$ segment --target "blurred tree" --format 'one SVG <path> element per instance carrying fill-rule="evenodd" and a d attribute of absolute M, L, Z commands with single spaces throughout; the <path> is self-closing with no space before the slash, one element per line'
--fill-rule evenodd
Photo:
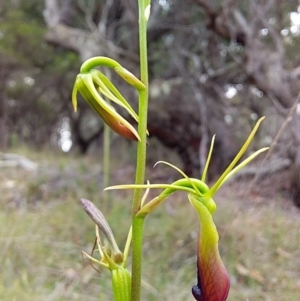
<path fill-rule="evenodd" d="M 238 147 L 237 138 L 230 129 L 245 128 L 260 115 L 276 110 L 278 115 L 283 117 L 279 122 L 273 122 L 267 133 L 274 138 L 283 119 L 290 117 L 290 130 L 286 135 L 286 140 L 278 144 L 276 151 L 292 160 L 295 170 L 291 173 L 295 202 L 300 205 L 300 185 L 299 180 L 300 160 L 300 128 L 299 107 L 295 103 L 299 91 L 300 61 L 298 56 L 300 28 L 299 4 L 297 0 L 286 1 L 278 0 L 256 1 L 187 0 L 183 1 L 161 0 L 153 1 L 151 18 L 148 26 L 149 42 L 149 55 L 151 82 L 151 96 L 149 120 L 149 131 L 166 145 L 177 150 L 184 162 L 186 172 L 197 174 L 205 159 L 209 138 L 213 133 L 217 133 L 217 144 L 218 162 L 215 162 L 213 170 L 217 173 L 226 166 Z M 136 0 L 121 1 L 103 0 L 96 1 L 88 0 L 73 1 L 67 0 L 45 0 L 45 20 L 48 27 L 46 41 L 76 51 L 82 60 L 97 55 L 109 56 L 119 61 L 134 72 L 138 73 L 138 60 L 137 11 Z"/>
<path fill-rule="evenodd" d="M 76 54 L 67 51 L 60 47 L 53 48 L 44 42 L 45 26 L 42 15 L 43 7 L 41 1 L 32 0 L 28 1 L 3 1 L 0 12 L 1 21 L 0 26 L 0 71 L 1 94 L 0 117 L 0 147 L 4 147 L 15 143 L 20 140 L 33 146 L 40 147 L 54 140 L 49 138 L 55 135 L 63 118 L 71 115 L 70 94 L 73 80 L 79 66 L 78 58 Z"/>

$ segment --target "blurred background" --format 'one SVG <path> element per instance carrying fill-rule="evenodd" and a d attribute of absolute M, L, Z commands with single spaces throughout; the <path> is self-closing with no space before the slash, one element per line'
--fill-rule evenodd
<path fill-rule="evenodd" d="M 270 145 L 271 150 L 247 167 L 215 196 L 217 204 L 216 221 L 220 234 L 220 251 L 231 276 L 232 287 L 228 300 L 252 300 L 293 301 L 299 299 L 300 291 L 300 105 L 298 97 L 300 82 L 300 2 L 296 0 L 237 1 L 205 0 L 153 0 L 148 28 L 149 70 L 150 82 L 148 166 L 146 178 L 153 182 L 169 183 L 180 176 L 165 166 L 151 167 L 159 160 L 165 160 L 178 166 L 191 176 L 200 177 L 212 136 L 216 133 L 216 143 L 209 174 L 209 182 L 213 183 L 235 156 L 259 117 L 267 116 L 248 152 Z M 78 201 L 80 197 L 91 199 L 106 215 L 122 248 L 129 228 L 132 191 L 103 192 L 103 139 L 104 125 L 84 101 L 79 101 L 78 113 L 74 113 L 71 104 L 71 94 L 74 80 L 83 61 L 94 56 L 109 56 L 139 76 L 138 17 L 136 0 L 0 0 L 0 276 L 0 300 L 112 300 L 108 271 L 98 274 L 80 254 L 81 250 L 91 253 L 94 240 L 93 225 L 80 207 Z M 198 222 L 184 195 L 178 194 L 147 218 L 145 230 L 143 285 L 143 300 L 193 300 L 190 290 L 196 279 L 195 258 Z M 110 166 L 111 184 L 133 183 L 136 143 L 127 141 L 112 133 Z M 137 95 L 129 86 L 105 70 L 129 102 L 137 109 Z"/>

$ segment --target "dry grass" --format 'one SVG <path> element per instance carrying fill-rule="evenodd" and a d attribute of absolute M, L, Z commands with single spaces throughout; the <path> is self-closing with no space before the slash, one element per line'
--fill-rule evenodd
<path fill-rule="evenodd" d="M 109 272 L 101 270 L 101 275 L 93 270 L 86 259 L 82 259 L 80 250 L 91 251 L 94 238 L 93 224 L 79 206 L 78 197 L 86 197 L 99 204 L 104 198 L 101 192 L 101 166 L 97 160 L 92 158 L 72 158 L 40 154 L 37 160 L 41 164 L 38 172 L 27 172 L 23 170 L 5 169 L 0 171 L 1 208 L 0 217 L 0 300 L 6 301 L 63 300 L 112 300 L 110 288 Z M 231 276 L 232 285 L 228 301 L 299 301 L 300 291 L 300 211 L 293 206 L 290 200 L 279 194 L 266 194 L 258 188 L 244 195 L 237 191 L 245 191 L 250 183 L 242 182 L 224 188 L 215 199 L 218 204 L 215 220 L 220 232 L 220 251 Z M 168 204 L 162 206 L 147 218 L 145 227 L 143 279 L 144 279 L 143 300 L 188 301 L 193 299 L 189 290 L 196 280 L 195 254 L 198 225 L 196 216 L 183 195 L 177 194 Z M 99 206 L 104 207 L 109 221 L 120 245 L 124 245 L 130 221 L 130 202 L 131 192 L 113 192 L 108 195 L 108 201 Z M 133 180 L 133 168 L 127 167 L 114 171 L 114 181 L 118 183 Z M 36 153 L 28 153 L 32 158 L 36 157 Z"/>

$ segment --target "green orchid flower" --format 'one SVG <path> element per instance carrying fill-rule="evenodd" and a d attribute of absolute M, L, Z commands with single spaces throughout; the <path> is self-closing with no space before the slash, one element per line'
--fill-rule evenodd
<path fill-rule="evenodd" d="M 230 286 L 230 278 L 226 269 L 221 259 L 218 248 L 219 236 L 211 214 L 207 208 L 206 208 L 201 199 L 194 197 L 193 194 L 189 194 L 188 197 L 190 202 L 196 210 L 199 218 L 200 224 L 197 258 L 197 284 L 192 287 L 192 294 L 197 301 L 225 301 L 228 295 Z"/>
<path fill-rule="evenodd" d="M 201 180 L 193 178 L 189 178 L 186 174 L 172 164 L 165 162 L 157 162 L 166 164 L 177 170 L 184 177 L 171 184 L 156 184 L 136 185 L 122 185 L 109 187 L 104 190 L 118 189 L 141 188 L 164 188 L 163 192 L 153 199 L 141 207 L 136 216 L 142 218 L 152 211 L 172 194 L 179 190 L 187 192 L 190 203 L 194 207 L 199 218 L 200 228 L 197 256 L 197 285 L 193 286 L 192 291 L 194 298 L 198 301 L 226 301 L 230 286 L 229 276 L 220 257 L 218 247 L 219 236 L 213 220 L 213 215 L 217 207 L 213 197 L 220 188 L 227 180 L 261 153 L 269 149 L 268 147 L 260 149 L 239 164 L 237 164 L 247 149 L 259 127 L 264 117 L 261 117 L 258 121 L 241 149 L 231 163 L 213 186 L 209 188 L 205 181 L 210 160 L 212 153 L 214 141 L 213 137 L 207 160 Z"/>
<path fill-rule="evenodd" d="M 138 116 L 130 105 L 118 90 L 105 75 L 95 68 L 100 66 L 112 68 L 113 70 L 138 91 L 145 89 L 144 84 L 140 81 L 131 73 L 114 60 L 104 57 L 95 57 L 88 60 L 82 65 L 79 73 L 76 78 L 72 93 L 72 101 L 75 112 L 77 109 L 77 93 L 79 92 L 85 100 L 90 106 L 103 120 L 110 128 L 120 135 L 132 140 L 141 140 L 135 128 L 124 118 L 120 114 L 116 112 L 115 108 L 108 102 L 104 98 L 108 99 L 112 102 L 124 108 L 137 123 L 140 121 Z"/>
<path fill-rule="evenodd" d="M 101 260 L 98 260 L 84 252 L 83 252 L 91 261 L 96 263 L 103 267 L 107 268 L 111 271 L 111 275 L 114 298 L 115 301 L 129 301 L 131 294 L 131 277 L 130 273 L 126 267 L 127 260 L 131 238 L 131 230 L 130 230 L 125 248 L 124 253 L 121 252 L 116 242 L 112 231 L 104 216 L 100 210 L 90 201 L 85 199 L 80 199 L 81 203 L 84 209 L 91 218 L 96 224 L 96 241 L 101 258 Z M 105 243 L 101 241 L 100 231 L 104 238 Z"/>

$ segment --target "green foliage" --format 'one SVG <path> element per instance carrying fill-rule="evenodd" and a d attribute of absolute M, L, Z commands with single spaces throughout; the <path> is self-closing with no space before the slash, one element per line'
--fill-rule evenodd
<path fill-rule="evenodd" d="M 43 17 L 41 13 L 42 12 L 44 8 L 44 4 L 42 1 L 38 0 L 20 0 L 16 1 L 1 1 L 1 8 L 0 13 L 2 17 L 4 16 L 13 10 L 17 10 L 22 11 L 23 14 L 27 21 L 34 20 L 38 21 L 39 23 L 43 23 Z"/>
<path fill-rule="evenodd" d="M 46 59 L 43 57 L 45 53 L 41 49 L 45 50 L 47 55 L 47 47 L 41 45 L 43 44 L 42 40 L 45 29 L 35 20 L 27 18 L 23 11 L 19 10 L 11 10 L 3 17 L 3 21 L 0 26 L 0 30 L 2 34 L 2 41 L 0 50 L 0 54 L 3 60 L 5 58 L 16 64 L 28 65 L 29 58 L 32 58 L 32 63 L 38 66 Z"/>
<path fill-rule="evenodd" d="M 1 98 L 7 102 L 6 118 L 10 131 L 10 142 L 14 134 L 22 140 L 36 146 L 41 146 L 49 143 L 49 136 L 55 132 L 62 117 L 69 116 L 68 106 L 62 104 L 61 100 L 70 97 L 71 84 L 75 74 L 75 69 L 79 66 L 78 58 L 75 54 L 59 48 L 55 48 L 45 43 L 44 38 L 46 27 L 41 17 L 43 6 L 39 1 L 21 1 L 14 5 L 8 1 L 1 12 L 0 31 L 1 35 L 0 52 L 1 82 L 4 87 L 1 91 Z"/>
<path fill-rule="evenodd" d="M 38 19 L 29 18 L 27 14 L 19 8 L 17 9 L 8 11 L 2 18 L 0 29 L 1 34 L 0 55 L 2 61 L 7 60 L 12 62 L 15 67 L 34 68 L 43 68 L 43 71 L 48 70 L 53 72 L 52 76 L 56 71 L 59 74 L 66 71 L 74 66 L 74 68 L 78 67 L 78 57 L 73 53 L 64 51 L 63 49 L 54 48 L 45 43 L 44 36 L 46 29 L 45 25 Z M 77 63 L 77 67 L 73 65 Z"/>

